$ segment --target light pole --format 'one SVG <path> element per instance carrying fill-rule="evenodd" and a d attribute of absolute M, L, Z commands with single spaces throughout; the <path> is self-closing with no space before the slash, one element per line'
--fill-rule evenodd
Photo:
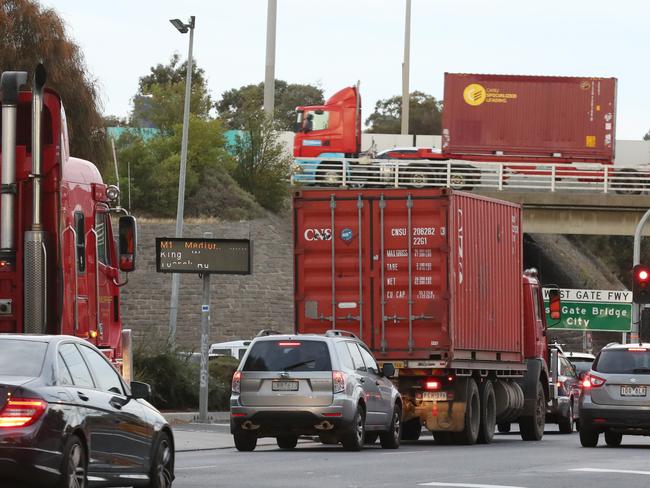
<path fill-rule="evenodd" d="M 410 44 L 411 10 L 411 0 L 406 0 L 405 25 L 404 54 L 404 59 L 402 67 L 402 103 L 401 126 L 401 134 L 409 134 L 409 81 L 410 59 Z"/>
<path fill-rule="evenodd" d="M 264 95 L 264 110 L 269 118 L 273 117 L 274 110 L 275 56 L 276 30 L 277 6 L 277 0 L 268 0 L 267 21 L 266 59 L 265 72 Z"/>
<path fill-rule="evenodd" d="M 188 24 L 183 23 L 180 19 L 171 19 L 170 21 L 175 28 L 183 35 L 189 32 L 189 49 L 187 63 L 182 138 L 178 196 L 175 237 L 182 237 L 183 227 L 184 201 L 186 168 L 187 158 L 188 135 L 191 89 L 193 37 L 195 24 L 195 16 L 191 16 Z M 175 272 L 172 276 L 172 284 L 170 310 L 169 339 L 171 348 L 175 350 L 176 342 L 176 334 L 177 314 L 179 290 L 179 275 Z"/>

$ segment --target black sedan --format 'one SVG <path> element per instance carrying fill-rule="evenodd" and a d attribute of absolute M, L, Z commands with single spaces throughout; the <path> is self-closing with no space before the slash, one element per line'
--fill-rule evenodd
<path fill-rule="evenodd" d="M 52 486 L 68 488 L 96 486 L 144 486 L 152 488 L 169 488 L 174 478 L 174 442 L 171 428 L 159 412 L 144 399 L 151 393 L 148 385 L 136 382 L 127 385 L 104 355 L 87 341 L 69 336 L 47 336 L 0 334 L 0 486 L 15 486 L 27 482 L 39 487 Z"/>

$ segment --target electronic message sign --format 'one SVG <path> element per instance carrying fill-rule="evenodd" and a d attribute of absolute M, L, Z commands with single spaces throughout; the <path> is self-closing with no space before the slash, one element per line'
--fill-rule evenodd
<path fill-rule="evenodd" d="M 251 242 L 247 239 L 221 239 L 199 238 L 156 238 L 156 267 L 158 272 L 171 273 L 220 274 L 251 274 L 252 263 L 251 256 Z"/>

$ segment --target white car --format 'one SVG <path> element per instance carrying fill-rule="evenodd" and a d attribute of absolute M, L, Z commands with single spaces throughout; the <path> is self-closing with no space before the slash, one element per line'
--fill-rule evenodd
<path fill-rule="evenodd" d="M 595 356 L 592 354 L 580 352 L 565 352 L 564 354 L 566 358 L 570 361 L 576 370 L 578 376 L 589 371 L 594 360 Z"/>
<path fill-rule="evenodd" d="M 239 340 L 235 341 L 231 341 L 212 344 L 209 349 L 209 358 L 211 359 L 222 356 L 229 356 L 240 360 L 243 356 L 252 341 L 248 340 Z"/>

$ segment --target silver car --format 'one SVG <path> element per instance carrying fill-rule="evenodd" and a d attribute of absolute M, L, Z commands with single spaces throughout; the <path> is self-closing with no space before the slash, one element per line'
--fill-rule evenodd
<path fill-rule="evenodd" d="M 331 444 L 340 442 L 346 450 L 361 450 L 365 442 L 376 440 L 379 436 L 382 448 L 399 448 L 402 411 L 402 401 L 399 393 L 390 380 L 395 370 L 393 364 L 385 363 L 381 371 L 366 345 L 351 333 L 333 329 L 325 334 L 283 335 L 267 332 L 253 340 L 233 377 L 230 403 L 231 417 L 231 429 L 237 450 L 253 451 L 260 437 L 275 437 L 280 448 L 293 450 L 300 435 L 318 435 L 323 443 Z"/>
<path fill-rule="evenodd" d="M 606 444 L 613 447 L 620 446 L 623 435 L 650 435 L 650 398 L 647 393 L 650 382 L 650 344 L 610 344 L 601 350 L 594 362 L 588 374 L 583 380 L 580 401 L 580 440 L 583 447 L 595 447 L 598 443 L 600 433 L 604 433 Z"/>

